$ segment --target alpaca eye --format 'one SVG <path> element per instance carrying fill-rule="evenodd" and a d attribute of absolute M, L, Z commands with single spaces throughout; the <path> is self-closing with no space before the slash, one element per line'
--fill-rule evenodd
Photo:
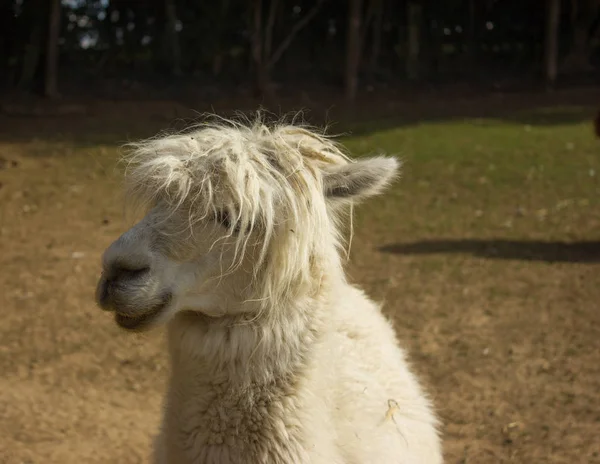
<path fill-rule="evenodd" d="M 221 225 L 227 229 L 231 229 L 231 223 L 229 215 L 230 214 L 226 211 L 218 211 L 216 215 L 216 219 Z"/>
<path fill-rule="evenodd" d="M 238 220 L 232 227 L 232 223 L 229 211 L 218 211 L 215 216 L 215 220 L 221 224 L 225 228 L 236 234 L 240 232 L 240 223 Z M 251 228 L 249 224 L 246 228 L 246 232 L 250 232 Z"/>

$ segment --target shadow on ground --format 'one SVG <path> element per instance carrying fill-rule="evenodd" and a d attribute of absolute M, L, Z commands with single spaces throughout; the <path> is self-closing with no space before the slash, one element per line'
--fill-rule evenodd
<path fill-rule="evenodd" d="M 283 100 L 274 108 L 270 108 L 275 116 L 304 109 L 305 122 L 319 126 L 330 125 L 330 133 L 358 136 L 425 123 L 441 123 L 453 121 L 472 121 L 474 125 L 496 125 L 502 123 L 538 126 L 549 126 L 589 122 L 591 138 L 593 134 L 593 119 L 597 111 L 596 101 L 600 101 L 600 87 L 566 90 L 549 94 L 542 92 L 507 94 L 489 94 L 458 96 L 438 92 L 431 95 L 401 96 L 374 95 L 360 100 L 350 107 L 330 97 L 321 101 L 304 102 L 297 99 Z M 263 105 L 261 101 L 240 99 L 239 101 L 210 102 L 204 101 L 112 101 L 52 102 L 0 103 L 0 142 L 28 142 L 39 140 L 50 142 L 67 142 L 85 146 L 104 145 L 118 146 L 125 142 L 142 137 L 149 137 L 162 130 L 181 130 L 192 122 L 200 122 L 200 113 L 207 111 L 230 117 L 236 111 L 250 113 Z"/>
<path fill-rule="evenodd" d="M 600 262 L 600 241 L 561 242 L 557 241 L 527 241 L 496 239 L 483 240 L 477 239 L 460 239 L 458 240 L 429 240 L 407 243 L 391 244 L 378 248 L 381 252 L 406 255 L 425 254 L 458 253 L 469 253 L 477 257 L 492 259 L 499 259 L 529 261 L 584 263 Z"/>

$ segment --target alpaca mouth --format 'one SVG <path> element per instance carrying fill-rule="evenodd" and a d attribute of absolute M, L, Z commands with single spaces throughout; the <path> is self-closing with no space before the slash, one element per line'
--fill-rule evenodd
<path fill-rule="evenodd" d="M 171 300 L 171 295 L 169 293 L 163 297 L 161 302 L 142 314 L 136 315 L 130 315 L 118 312 L 115 313 L 115 322 L 122 328 L 132 331 L 140 331 L 149 327 L 152 323 L 168 306 Z"/>

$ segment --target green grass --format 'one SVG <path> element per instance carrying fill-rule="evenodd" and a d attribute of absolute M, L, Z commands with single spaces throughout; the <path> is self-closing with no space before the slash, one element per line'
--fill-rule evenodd
<path fill-rule="evenodd" d="M 596 214 L 600 199 L 600 141 L 594 138 L 588 121 L 557 125 L 533 125 L 503 120 L 467 120 L 430 123 L 387 129 L 345 139 L 345 144 L 351 152 L 361 156 L 382 152 L 399 156 L 404 162 L 402 179 L 395 184 L 391 193 L 377 202 L 377 208 L 367 208 L 359 214 L 364 221 L 381 223 L 387 229 L 390 224 L 414 234 L 460 234 L 469 236 L 503 230 L 503 235 L 544 235 L 579 234 L 583 231 L 568 226 L 571 221 L 580 225 L 584 216 Z"/>

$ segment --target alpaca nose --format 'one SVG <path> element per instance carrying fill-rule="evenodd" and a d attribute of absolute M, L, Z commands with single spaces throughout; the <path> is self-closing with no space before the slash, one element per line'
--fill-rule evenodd
<path fill-rule="evenodd" d="M 126 262 L 118 260 L 117 261 L 106 263 L 96 291 L 96 298 L 101 307 L 108 310 L 112 310 L 114 303 L 130 293 L 133 289 L 142 288 L 147 284 L 151 269 L 150 265 L 142 264 L 139 262 Z"/>
<path fill-rule="evenodd" d="M 144 223 L 140 223 L 122 235 L 107 248 L 102 257 L 102 274 L 98 283 L 96 294 L 97 301 L 102 308 L 110 310 L 116 306 L 122 307 L 127 305 L 129 301 L 146 292 L 151 288 L 153 260 L 153 256 L 149 233 Z"/>
<path fill-rule="evenodd" d="M 134 264 L 130 263 L 117 262 L 112 265 L 108 274 L 109 276 L 108 281 L 128 281 L 135 280 L 141 278 L 146 274 L 150 273 L 150 266 L 137 263 Z"/>
<path fill-rule="evenodd" d="M 109 246 L 105 252 L 103 258 L 103 270 L 104 278 L 110 282 L 119 282 L 124 284 L 141 278 L 150 273 L 152 257 L 146 234 L 140 227 L 134 227 L 125 233 Z"/>
<path fill-rule="evenodd" d="M 151 257 L 143 251 L 137 250 L 131 250 L 123 249 L 122 242 L 117 241 L 106 251 L 103 260 L 103 268 L 102 277 L 107 291 L 112 289 L 116 291 L 129 287 L 143 285 L 151 273 Z"/>

